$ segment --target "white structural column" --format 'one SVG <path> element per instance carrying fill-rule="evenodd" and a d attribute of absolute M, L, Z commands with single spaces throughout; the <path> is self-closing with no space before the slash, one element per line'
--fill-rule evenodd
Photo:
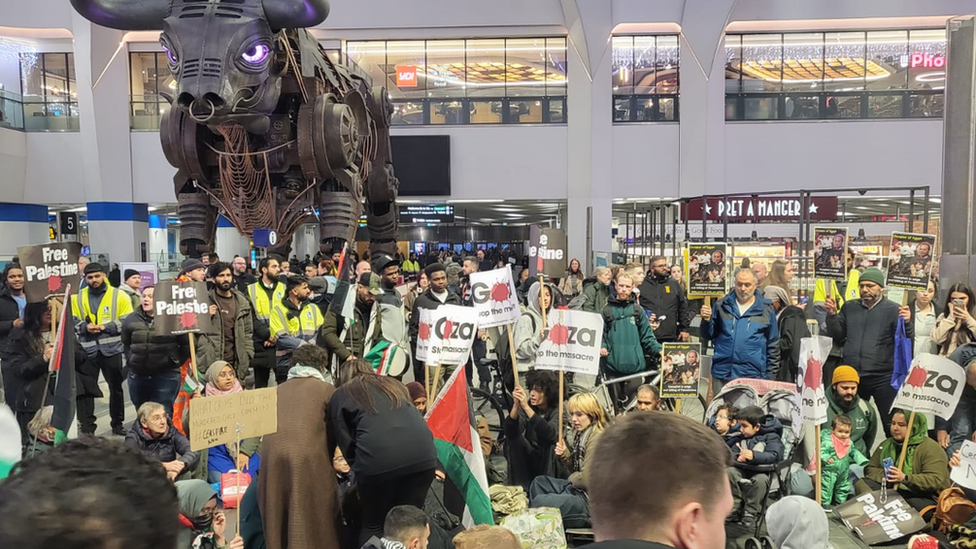
<path fill-rule="evenodd" d="M 123 32 L 93 25 L 71 9 L 74 41 L 74 54 L 83 156 L 83 165 L 79 176 L 83 179 L 87 202 L 133 202 L 129 121 L 129 87 L 127 71 L 127 53 L 124 46 L 120 48 Z"/>
<path fill-rule="evenodd" d="M 146 204 L 135 204 L 127 202 L 89 202 L 87 206 L 89 243 L 93 259 L 97 259 L 99 254 L 107 254 L 110 263 L 117 263 L 125 261 L 149 261 L 149 223 L 148 208 Z"/>
<path fill-rule="evenodd" d="M 217 225 L 214 250 L 222 261 L 231 262 L 235 255 L 240 255 L 244 257 L 249 261 L 250 242 L 246 237 L 242 236 L 227 218 L 219 216 Z"/>
<path fill-rule="evenodd" d="M 679 71 L 680 93 L 679 161 L 681 197 L 725 193 L 725 114 L 724 33 L 735 0 L 686 0 L 682 21 L 681 56 Z"/>
<path fill-rule="evenodd" d="M 610 34 L 612 29 L 612 2 L 608 0 L 561 0 L 569 35 L 567 56 L 568 64 L 568 135 L 567 214 L 563 224 L 567 229 L 570 258 L 578 258 L 585 266 L 588 262 L 588 251 L 611 251 L 612 202 L 613 191 L 610 179 L 612 156 L 612 107 Z M 588 234 L 587 227 L 587 209 L 592 209 L 592 225 Z M 590 249 L 586 248 L 588 237 L 592 239 Z"/>

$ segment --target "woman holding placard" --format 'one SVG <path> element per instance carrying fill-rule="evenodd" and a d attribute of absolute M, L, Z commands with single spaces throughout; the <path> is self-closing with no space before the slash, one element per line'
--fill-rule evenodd
<path fill-rule="evenodd" d="M 506 455 L 508 459 L 509 471 L 508 484 L 521 486 L 527 489 L 532 481 L 538 476 L 543 475 L 556 477 L 561 467 L 557 462 L 554 450 L 559 434 L 558 414 L 559 402 L 557 375 L 549 371 L 531 370 L 525 377 L 525 387 L 517 386 L 513 392 L 514 404 L 503 425 L 506 438 Z"/>
<path fill-rule="evenodd" d="M 223 474 L 235 470 L 255 474 L 259 466 L 259 458 L 257 451 L 260 445 L 260 437 L 243 439 L 238 449 L 236 443 L 215 446 L 200 452 L 201 460 L 201 470 L 206 472 L 208 482 L 215 483 L 220 482 Z M 214 362 L 207 370 L 204 391 L 205 397 L 228 395 L 243 391 L 235 370 L 228 362 L 221 360 Z M 183 424 L 189 425 L 188 416 Z"/>
<path fill-rule="evenodd" d="M 544 306 L 547 315 L 552 307 L 553 286 L 547 283 L 544 287 L 534 280 L 527 293 L 527 305 L 515 328 L 513 339 L 516 352 L 517 368 L 519 372 L 526 372 L 534 368 L 537 350 L 543 339 L 543 320 L 542 307 Z"/>
<path fill-rule="evenodd" d="M 924 414 L 915 414 L 910 434 L 908 430 L 908 413 L 896 408 L 892 413 L 891 426 L 891 437 L 884 441 L 871 457 L 864 471 L 866 477 L 856 484 L 856 492 L 860 494 L 880 489 L 882 482 L 887 482 L 889 486 L 897 485 L 899 494 L 915 509 L 920 510 L 929 505 L 934 505 L 941 491 L 949 486 L 948 457 L 940 445 L 927 436 L 927 422 Z M 904 452 L 904 464 L 898 463 Z M 907 436 L 907 447 L 902 450 Z M 890 467 L 884 464 L 890 459 Z"/>

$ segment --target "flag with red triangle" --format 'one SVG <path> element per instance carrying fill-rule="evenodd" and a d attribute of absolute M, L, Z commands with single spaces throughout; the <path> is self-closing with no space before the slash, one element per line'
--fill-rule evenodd
<path fill-rule="evenodd" d="M 460 365 L 454 372 L 434 402 L 426 417 L 428 425 L 432 432 L 439 460 L 443 464 L 448 477 L 455 485 L 465 500 L 465 506 L 462 521 L 466 528 L 478 524 L 493 524 L 493 515 L 488 489 L 486 466 L 481 448 L 464 371 L 466 366 Z"/>
<path fill-rule="evenodd" d="M 59 444 L 66 440 L 69 429 L 76 416 L 75 340 L 75 332 L 70 322 L 72 318 L 70 315 L 71 289 L 69 284 L 61 308 L 50 366 L 52 374 L 56 376 L 55 385 L 51 400 L 53 407 L 51 425 L 55 430 L 55 444 Z"/>

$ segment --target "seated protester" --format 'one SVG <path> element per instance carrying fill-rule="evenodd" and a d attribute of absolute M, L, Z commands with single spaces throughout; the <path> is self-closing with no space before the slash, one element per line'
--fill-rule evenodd
<path fill-rule="evenodd" d="M 788 496 L 771 505 L 766 513 L 767 530 L 775 548 L 782 549 L 827 549 L 831 546 L 828 542 L 829 532 L 829 523 L 825 512 L 817 506 L 816 502 L 808 498 L 799 496 Z"/>
<path fill-rule="evenodd" d="M 547 284 L 542 288 L 538 282 L 529 281 L 530 286 L 527 291 L 527 304 L 524 312 L 519 319 L 514 330 L 513 339 L 518 370 L 521 374 L 534 368 L 537 350 L 543 339 L 542 332 L 544 325 L 542 321 L 542 308 L 543 304 L 548 315 L 552 309 L 553 287 Z M 540 291 L 542 295 L 542 305 L 540 305 Z"/>
<path fill-rule="evenodd" d="M 521 543 L 514 533 L 504 527 L 488 525 L 478 525 L 456 535 L 453 540 L 454 549 L 522 549 Z"/>
<path fill-rule="evenodd" d="M 855 369 L 847 365 L 841 365 L 834 369 L 831 379 L 831 384 L 825 392 L 828 404 L 828 411 L 827 421 L 831 422 L 836 415 L 846 415 L 852 420 L 852 428 L 850 438 L 854 447 L 865 456 L 871 454 L 869 449 L 875 438 L 878 426 L 878 415 L 874 408 L 875 405 L 859 397 L 858 392 L 861 377 Z"/>
<path fill-rule="evenodd" d="M 225 513 L 218 508 L 217 492 L 206 482 L 194 479 L 176 482 L 176 487 L 179 503 L 179 520 L 180 524 L 178 549 L 244 549 L 244 540 L 238 535 L 228 542 L 225 536 L 227 523 Z"/>
<path fill-rule="evenodd" d="M 0 548 L 43 549 L 111 548 L 144 549 L 176 548 L 180 526 L 177 491 L 159 466 L 131 448 L 99 437 L 84 437 L 67 441 L 20 464 L 0 484 Z"/>
<path fill-rule="evenodd" d="M 332 466 L 336 474 L 338 489 L 340 514 L 343 527 L 339 531 L 341 547 L 353 547 L 358 546 L 358 537 L 361 526 L 361 509 L 359 503 L 359 498 L 355 483 L 355 476 L 338 446 L 333 457 Z"/>
<path fill-rule="evenodd" d="M 904 497 L 908 504 L 918 511 L 929 505 L 934 505 L 941 491 L 949 486 L 948 458 L 945 452 L 937 442 L 927 437 L 927 420 L 923 414 L 916 414 L 910 434 L 908 430 L 908 413 L 898 408 L 892 410 L 891 429 L 891 437 L 885 440 L 872 456 L 864 470 L 865 478 L 858 481 L 855 486 L 857 495 L 880 489 L 882 481 L 898 485 L 898 493 Z M 899 456 L 907 436 L 908 440 L 905 462 L 901 470 L 897 467 Z M 882 463 L 885 458 L 891 458 L 895 463 L 886 473 Z"/>
<path fill-rule="evenodd" d="M 657 386 L 648 384 L 644 384 L 638 388 L 637 393 L 636 410 L 641 411 L 652 411 L 659 410 L 661 405 L 660 393 Z"/>
<path fill-rule="evenodd" d="M 539 476 L 532 483 L 529 490 L 530 507 L 543 507 L 559 508 L 564 526 L 571 528 L 585 528 L 590 526 L 590 516 L 584 476 L 585 469 L 589 466 L 589 458 L 596 442 L 605 429 L 607 421 L 602 408 L 593 393 L 577 393 L 570 398 L 567 405 L 574 431 L 574 438 L 570 449 L 563 443 L 557 443 L 554 451 L 571 473 L 567 481 L 547 476 Z"/>
<path fill-rule="evenodd" d="M 306 278 L 301 275 L 292 275 L 287 277 L 287 293 L 284 299 L 273 307 L 269 321 L 270 332 L 276 341 L 276 365 L 275 374 L 277 383 L 282 384 L 287 380 L 291 364 L 291 357 L 295 350 L 304 345 L 315 343 L 316 335 L 323 325 L 324 319 L 318 307 L 307 299 L 310 293 Z"/>
<path fill-rule="evenodd" d="M 646 371 L 645 356 L 655 356 L 661 353 L 662 347 L 656 338 L 646 315 L 633 294 L 634 280 L 630 274 L 622 273 L 616 277 L 616 295 L 611 295 L 606 306 L 602 311 L 604 322 L 604 332 L 601 352 L 601 369 L 609 380 Z M 610 386 L 610 391 L 616 403 L 623 403 L 626 399 L 624 387 L 619 383 Z"/>
<path fill-rule="evenodd" d="M 200 452 L 201 467 L 207 472 L 207 480 L 211 483 L 221 482 L 221 475 L 235 469 L 244 472 L 255 473 L 260 465 L 258 450 L 260 446 L 260 436 L 241 440 L 239 455 L 236 442 L 215 446 Z M 234 368 L 227 361 L 219 360 L 213 363 L 207 371 L 204 392 L 205 397 L 227 395 L 244 391 Z M 189 425 L 189 417 L 183 425 Z"/>
<path fill-rule="evenodd" d="M 868 458 L 854 447 L 851 442 L 852 421 L 847 415 L 838 415 L 833 418 L 830 431 L 822 430 L 820 443 L 822 466 L 821 491 L 821 501 L 825 508 L 845 503 L 851 494 L 850 470 L 852 463 L 863 466 L 868 463 Z"/>
<path fill-rule="evenodd" d="M 726 437 L 730 436 L 736 432 L 738 410 L 734 405 L 726 404 L 721 404 L 717 410 L 712 427 L 722 436 Z"/>
<path fill-rule="evenodd" d="M 760 472 L 757 466 L 774 465 L 780 462 L 784 457 L 784 446 L 781 438 L 783 428 L 780 422 L 771 415 L 766 415 L 762 409 L 756 406 L 747 406 L 738 412 L 738 430 L 725 439 L 732 451 L 735 462 L 728 470 L 734 503 L 733 511 L 729 518 L 730 522 L 740 522 L 747 530 L 755 527 L 762 499 L 770 487 L 770 477 L 768 473 Z M 744 487 L 739 481 L 750 480 Z"/>
<path fill-rule="evenodd" d="M 172 426 L 172 422 L 161 403 L 147 402 L 138 408 L 137 417 L 125 438 L 125 444 L 141 451 L 145 456 L 161 462 L 170 480 L 174 480 L 180 475 L 191 470 L 197 465 L 199 458 L 198 453 L 191 451 L 188 439 Z"/>
<path fill-rule="evenodd" d="M 418 411 L 422 416 L 426 415 L 428 400 L 428 396 L 425 387 L 419 382 L 414 381 L 406 384 L 406 387 L 410 396 L 411 400 Z"/>
<path fill-rule="evenodd" d="M 430 527 L 427 517 L 421 509 L 410 505 L 400 505 L 392 508 L 386 516 L 383 526 L 383 538 L 372 537 L 361 547 L 364 549 L 427 549 L 430 533 Z"/>
<path fill-rule="evenodd" d="M 529 390 L 528 397 L 523 386 L 516 387 L 512 395 L 515 402 L 503 425 L 505 433 L 506 454 L 509 460 L 508 485 L 521 486 L 526 489 L 535 477 L 542 475 L 555 477 L 558 470 L 554 448 L 558 438 L 558 389 L 556 373 L 547 371 L 531 370 L 525 377 L 525 385 Z"/>
<path fill-rule="evenodd" d="M 335 469 L 339 490 L 340 501 L 346 493 L 355 486 L 355 476 L 343 455 L 340 448 L 335 449 L 333 460 L 333 469 Z"/>

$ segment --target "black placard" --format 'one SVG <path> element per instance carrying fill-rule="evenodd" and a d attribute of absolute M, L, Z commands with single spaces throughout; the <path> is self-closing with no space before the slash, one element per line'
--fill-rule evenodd
<path fill-rule="evenodd" d="M 184 282 L 164 281 L 156 284 L 154 296 L 154 304 L 155 330 L 157 335 L 175 335 L 191 333 L 207 332 L 211 330 L 211 319 L 209 307 L 209 300 L 206 283 L 190 281 Z"/>
<path fill-rule="evenodd" d="M 73 291 L 77 291 L 82 274 L 77 265 L 81 250 L 81 242 L 68 242 L 23 246 L 17 248 L 19 260 L 24 272 L 25 281 L 24 290 L 28 303 L 37 303 L 46 301 L 50 297 L 60 295 L 64 293 L 68 284 L 71 284 Z"/>

